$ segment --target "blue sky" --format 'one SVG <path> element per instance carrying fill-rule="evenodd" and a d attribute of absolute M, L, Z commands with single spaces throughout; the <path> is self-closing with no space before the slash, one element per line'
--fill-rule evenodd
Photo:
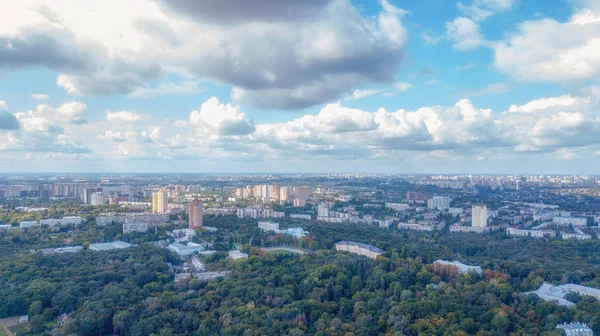
<path fill-rule="evenodd" d="M 19 4 L 4 4 L 0 22 L 0 171 L 99 171 L 216 172 L 220 171 L 337 172 L 593 173 L 600 152 L 599 79 L 600 71 L 600 6 L 596 0 L 548 1 L 496 0 L 351 1 L 345 0 L 311 0 L 303 2 L 266 0 L 252 5 L 234 1 L 205 0 L 196 2 L 156 0 L 85 2 L 62 0 L 49 4 L 32 0 Z"/>

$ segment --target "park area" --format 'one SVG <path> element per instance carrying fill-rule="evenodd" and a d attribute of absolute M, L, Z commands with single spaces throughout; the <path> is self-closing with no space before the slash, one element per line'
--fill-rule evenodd
<path fill-rule="evenodd" d="M 261 251 L 262 250 L 269 253 L 276 254 L 285 255 L 297 253 L 295 254 L 306 254 L 307 252 L 303 250 L 297 248 L 286 246 L 280 246 L 278 247 L 273 247 L 261 248 Z"/>

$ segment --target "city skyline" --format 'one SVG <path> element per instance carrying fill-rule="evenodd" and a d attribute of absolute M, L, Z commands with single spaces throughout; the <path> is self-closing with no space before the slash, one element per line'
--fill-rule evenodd
<path fill-rule="evenodd" d="M 153 0 L 87 2 L 33 0 L 4 4 L 0 22 L 0 173 L 345 173 L 542 174 L 594 174 L 600 151 L 600 85 L 600 5 L 594 0 L 552 0 L 541 3 L 514 0 L 408 1 L 315 0 L 300 2 L 264 1 L 253 6 L 224 1 L 197 2 Z"/>

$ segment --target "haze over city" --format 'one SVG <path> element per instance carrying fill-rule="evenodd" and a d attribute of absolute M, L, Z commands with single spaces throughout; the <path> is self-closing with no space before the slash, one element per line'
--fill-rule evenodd
<path fill-rule="evenodd" d="M 598 155 L 600 47 L 600 6 L 597 0 L 519 1 L 515 0 L 415 1 L 386 0 L 376 1 L 325 0 L 295 1 L 171 1 L 153 0 L 117 1 L 32 1 L 4 2 L 0 17 L 0 172 L 261 172 L 505 173 L 594 174 Z"/>

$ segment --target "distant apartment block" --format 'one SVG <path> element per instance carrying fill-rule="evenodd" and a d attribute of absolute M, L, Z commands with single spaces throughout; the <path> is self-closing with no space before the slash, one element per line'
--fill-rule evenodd
<path fill-rule="evenodd" d="M 299 198 L 295 198 L 293 201 L 293 206 L 296 207 L 303 207 L 307 205 L 306 199 Z"/>
<path fill-rule="evenodd" d="M 258 226 L 261 230 L 266 231 L 278 231 L 279 229 L 279 223 L 277 223 L 268 221 L 266 222 L 258 222 Z"/>
<path fill-rule="evenodd" d="M 428 200 L 428 209 L 447 210 L 450 206 L 450 204 L 452 200 L 451 198 L 443 196 L 435 196 Z"/>
<path fill-rule="evenodd" d="M 304 186 L 300 186 L 302 187 L 294 187 L 293 190 L 293 194 L 295 198 L 305 200 L 309 198 L 312 192 L 312 190 L 310 187 Z"/>
<path fill-rule="evenodd" d="M 203 224 L 203 205 L 201 201 L 199 200 L 194 200 L 188 205 L 189 227 L 191 229 L 202 228 Z"/>
<path fill-rule="evenodd" d="M 406 193 L 406 197 L 407 201 L 422 202 L 427 201 L 429 198 L 429 194 L 422 192 L 416 192 L 412 191 Z"/>
<path fill-rule="evenodd" d="M 454 224 L 450 226 L 449 231 L 453 233 L 456 232 L 465 232 L 482 233 L 486 233 L 491 231 L 491 227 L 479 227 L 467 226 L 456 224 Z"/>
<path fill-rule="evenodd" d="M 317 210 L 317 216 L 320 217 L 329 217 L 330 209 L 329 210 L 329 205 L 326 203 L 322 203 L 318 205 Z"/>
<path fill-rule="evenodd" d="M 429 232 L 437 230 L 441 230 L 446 226 L 446 222 L 443 221 L 438 223 L 431 221 L 422 221 L 418 223 L 399 223 L 398 226 L 399 229 L 407 229 L 421 231 L 427 231 Z"/>
<path fill-rule="evenodd" d="M 387 203 L 386 202 L 385 207 L 391 209 L 395 211 L 401 212 L 402 211 L 406 211 L 410 209 L 410 205 L 409 204 L 401 203 Z"/>
<path fill-rule="evenodd" d="M 508 235 L 515 236 L 525 237 L 542 238 L 551 238 L 556 236 L 556 232 L 552 230 L 526 230 L 514 228 L 507 228 L 506 231 Z"/>
<path fill-rule="evenodd" d="M 40 220 L 40 225 L 46 227 L 44 226 L 51 227 L 60 226 L 75 225 L 79 225 L 83 223 L 84 221 L 82 217 L 76 216 L 67 216 L 60 219 L 44 219 Z"/>
<path fill-rule="evenodd" d="M 473 205 L 472 208 L 472 227 L 483 228 L 487 227 L 488 217 L 488 215 L 487 206 L 483 205 Z"/>
<path fill-rule="evenodd" d="M 106 203 L 106 196 L 104 193 L 100 192 L 95 192 L 91 194 L 90 199 L 90 204 L 93 205 L 102 205 Z"/>
<path fill-rule="evenodd" d="M 24 228 L 28 228 L 37 226 L 41 226 L 40 225 L 37 221 L 21 221 L 19 227 L 23 229 Z"/>
<path fill-rule="evenodd" d="M 368 257 L 373 259 L 382 254 L 384 251 L 374 246 L 366 244 L 350 241 L 342 241 L 335 244 L 335 249 L 338 251 L 344 251 Z"/>
<path fill-rule="evenodd" d="M 168 195 L 166 191 L 162 190 L 160 190 L 160 191 L 152 193 L 152 212 L 154 213 L 163 214 L 167 211 L 168 207 Z"/>
<path fill-rule="evenodd" d="M 558 216 L 552 218 L 552 222 L 557 225 L 562 226 L 567 226 L 571 225 L 576 226 L 587 226 L 587 218 L 579 217 L 558 217 Z"/>
<path fill-rule="evenodd" d="M 145 212 L 147 213 L 132 213 L 120 214 L 112 213 L 114 214 L 103 215 L 96 217 L 96 221 L 97 225 L 102 226 L 113 223 L 118 224 L 124 224 L 129 221 L 136 222 L 143 222 L 147 223 L 151 225 L 157 224 L 164 223 L 169 221 L 169 214 L 157 214 L 151 213 Z"/>
<path fill-rule="evenodd" d="M 561 238 L 565 240 L 571 239 L 582 240 L 587 240 L 592 239 L 591 235 L 585 233 L 577 228 L 575 228 L 577 232 L 573 233 L 561 232 Z"/>
<path fill-rule="evenodd" d="M 305 214 L 290 214 L 290 218 L 296 219 L 300 219 L 311 220 L 311 215 Z"/>
<path fill-rule="evenodd" d="M 123 234 L 127 234 L 136 232 L 141 233 L 146 233 L 148 232 L 149 224 L 147 223 L 127 223 L 123 224 Z"/>
<path fill-rule="evenodd" d="M 433 226 L 417 224 L 401 223 L 399 223 L 398 226 L 399 229 L 407 229 L 419 231 L 433 231 L 435 230 Z"/>

